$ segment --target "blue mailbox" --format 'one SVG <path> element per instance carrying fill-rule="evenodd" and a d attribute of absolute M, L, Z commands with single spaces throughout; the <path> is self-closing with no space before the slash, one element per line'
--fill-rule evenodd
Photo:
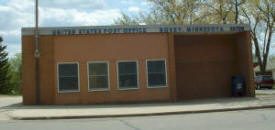
<path fill-rule="evenodd" d="M 245 82 L 244 77 L 240 76 L 233 76 L 231 80 L 231 88 L 232 96 L 244 96 L 245 94 Z"/>

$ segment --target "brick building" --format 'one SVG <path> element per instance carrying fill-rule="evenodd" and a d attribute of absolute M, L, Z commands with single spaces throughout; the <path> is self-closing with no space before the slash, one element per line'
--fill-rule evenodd
<path fill-rule="evenodd" d="M 231 76 L 240 75 L 244 77 L 246 86 L 246 96 L 254 96 L 253 75 L 253 68 L 250 35 L 247 25 L 208 25 L 164 26 L 158 25 L 150 26 L 144 25 L 142 26 L 101 26 L 79 27 L 47 27 L 39 28 L 40 62 L 40 100 L 41 104 L 84 104 L 107 103 L 159 101 L 173 101 L 187 99 L 202 98 L 231 97 Z M 35 104 L 36 91 L 35 80 L 34 33 L 34 28 L 22 28 L 22 47 L 23 69 L 22 76 L 23 104 Z"/>

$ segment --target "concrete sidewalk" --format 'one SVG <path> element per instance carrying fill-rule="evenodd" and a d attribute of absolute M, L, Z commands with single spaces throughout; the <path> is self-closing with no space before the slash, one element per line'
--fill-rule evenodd
<path fill-rule="evenodd" d="M 20 104 L 3 107 L 0 108 L 0 110 L 8 110 L 4 113 L 12 119 L 22 120 L 41 119 L 60 119 L 83 118 L 90 118 L 111 117 L 134 116 L 157 115 L 169 114 L 186 113 L 214 112 L 221 111 L 244 110 L 250 109 L 271 108 L 275 108 L 275 95 L 263 95 L 255 98 L 248 97 L 238 98 L 228 98 L 212 99 L 196 100 L 192 100 L 170 103 L 151 103 L 129 104 L 122 104 L 112 105 L 108 104 L 100 105 L 65 105 L 43 106 L 24 106 Z"/>

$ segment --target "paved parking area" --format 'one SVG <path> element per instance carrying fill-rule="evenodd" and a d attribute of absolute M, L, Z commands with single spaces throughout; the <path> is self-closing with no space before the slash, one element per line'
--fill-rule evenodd
<path fill-rule="evenodd" d="M 0 110 L 1 112 L 1 108 L 6 107 L 4 106 L 17 105 L 22 103 L 22 96 L 0 96 Z M 272 95 L 274 94 L 275 96 L 275 89 L 259 89 L 261 90 L 256 90 L 256 95 L 258 94 L 262 95 L 260 94 L 267 95 L 272 94 Z"/>
<path fill-rule="evenodd" d="M 264 94 L 268 95 L 271 94 L 275 94 L 275 89 L 259 89 L 261 90 L 256 90 L 256 95 L 259 94 Z"/>
<path fill-rule="evenodd" d="M 22 96 L 0 96 L 0 108 L 7 106 L 13 105 L 14 104 L 18 104 L 22 103 Z"/>
<path fill-rule="evenodd" d="M 13 110 L 8 107 L 13 106 L 14 106 L 22 104 L 22 96 L 0 96 L 0 120 L 9 120 L 9 118 L 7 114 L 10 110 L 11 111 Z"/>
<path fill-rule="evenodd" d="M 248 97 L 242 97 L 238 98 L 234 97 L 229 98 L 207 99 L 194 100 L 190 100 L 173 103 L 155 103 L 133 104 L 126 104 L 122 105 L 118 104 L 87 105 L 64 105 L 26 106 L 22 105 L 22 96 L 12 97 L 0 97 L 0 120 L 19 119 L 59 119 L 72 118 L 103 117 L 107 117 L 133 115 L 147 115 L 169 113 L 186 113 L 215 111 L 234 110 L 239 110 L 255 108 L 271 108 L 265 106 L 275 106 L 275 91 L 266 89 L 267 90 L 257 90 L 256 93 L 257 94 L 256 98 Z M 258 94 L 263 93 L 265 94 Z"/>
<path fill-rule="evenodd" d="M 0 112 L 2 107 L 3 110 L 4 107 L 14 105 L 18 105 L 22 103 L 22 96 L 0 96 Z M 256 90 L 256 96 L 257 94 L 262 95 L 272 95 L 274 94 L 275 96 L 275 89 L 259 89 L 261 90 Z"/>

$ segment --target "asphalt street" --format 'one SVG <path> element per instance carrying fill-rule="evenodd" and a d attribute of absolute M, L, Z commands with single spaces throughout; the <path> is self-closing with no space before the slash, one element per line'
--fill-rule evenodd
<path fill-rule="evenodd" d="M 14 120 L 0 120 L 0 130 L 33 130 L 37 129 L 42 130 L 56 129 L 61 130 L 73 130 L 77 129 L 102 130 L 110 129 L 121 130 L 175 130 L 183 129 L 190 130 L 205 130 L 207 129 L 216 130 L 275 130 L 275 109 L 260 109 L 256 110 L 235 111 L 225 112 L 202 113 L 192 114 L 165 115 L 159 116 L 147 116 L 131 117 L 109 118 L 78 119 L 56 120 L 28 120 L 24 121 Z"/>
<path fill-rule="evenodd" d="M 95 130 L 107 129 L 124 130 L 165 130 L 169 129 L 171 130 L 188 129 L 204 130 L 208 129 L 215 130 L 257 130 L 275 130 L 275 109 L 261 109 L 253 110 L 235 111 L 223 112 L 201 113 L 169 115 L 153 116 L 124 117 L 114 118 L 103 118 L 81 119 L 54 120 L 7 120 L 1 112 L 3 110 L 3 113 L 5 109 L 0 109 L 0 130 L 30 130 L 34 129 L 45 130 L 53 129 L 66 130 L 84 129 Z M 13 105 L 22 102 L 22 97 L 0 97 L 0 108 L 5 108 L 5 106 Z M 256 94 L 257 93 L 261 92 L 265 94 L 273 94 L 273 90 L 257 90 Z"/>

